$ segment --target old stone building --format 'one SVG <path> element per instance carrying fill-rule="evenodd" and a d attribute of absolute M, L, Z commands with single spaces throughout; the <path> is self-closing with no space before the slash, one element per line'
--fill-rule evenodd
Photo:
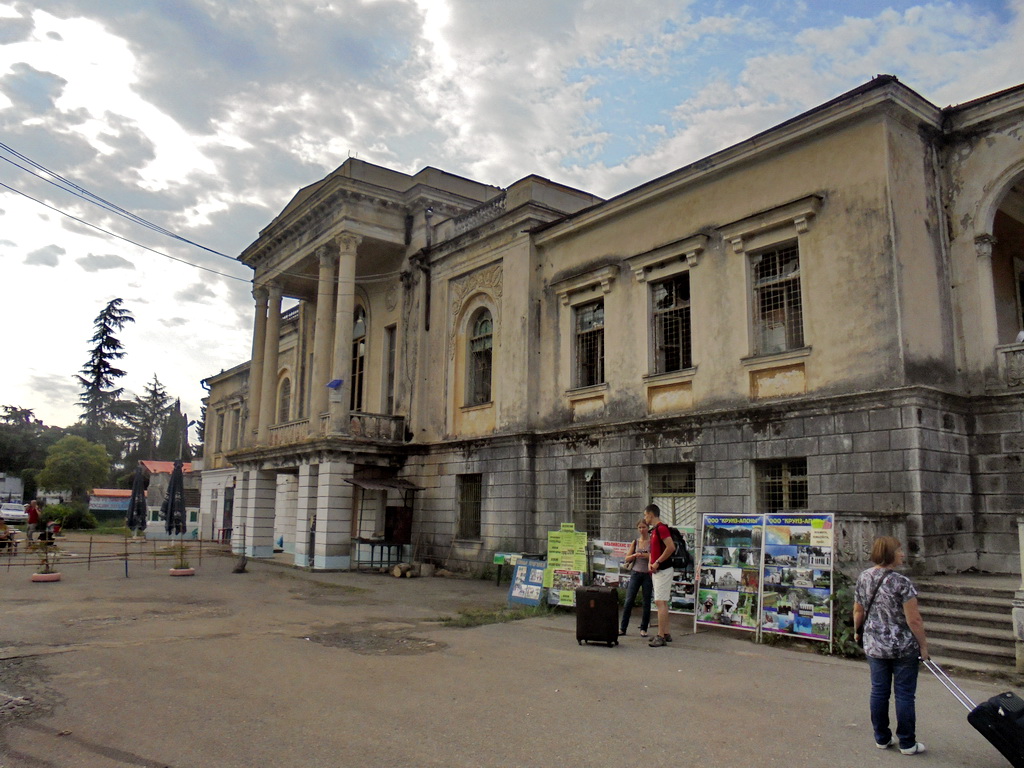
<path fill-rule="evenodd" d="M 469 566 L 487 563 L 493 550 L 540 550 L 547 532 L 565 520 L 606 539 L 628 536 L 641 506 L 654 498 L 679 524 L 696 522 L 700 513 L 809 509 L 837 513 L 840 561 L 857 561 L 876 532 L 892 532 L 908 541 L 909 560 L 920 572 L 968 568 L 1019 572 L 1017 517 L 1024 506 L 1022 291 L 1024 279 L 1024 85 L 943 110 L 887 75 L 729 148 L 605 201 L 532 175 L 502 189 L 427 168 L 412 177 L 353 159 L 302 191 L 238 258 L 254 269 L 253 359 L 209 379 L 203 509 L 212 528 L 233 527 L 234 545 L 258 558 L 277 547 L 318 568 L 348 568 L 368 559 L 412 515 L 406 554 Z"/>

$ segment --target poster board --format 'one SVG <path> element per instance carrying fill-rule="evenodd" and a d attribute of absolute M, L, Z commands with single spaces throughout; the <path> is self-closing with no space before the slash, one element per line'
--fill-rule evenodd
<path fill-rule="evenodd" d="M 761 631 L 795 636 L 831 643 L 834 546 L 834 515 L 830 513 L 787 514 L 765 514 Z"/>
<path fill-rule="evenodd" d="M 548 536 L 547 565 L 544 575 L 544 586 L 549 589 L 548 598 L 549 603 L 562 606 L 575 606 L 575 589 L 583 585 L 583 576 L 587 569 L 587 533 L 577 532 L 573 523 L 562 523 L 558 531 L 549 531 Z"/>
<path fill-rule="evenodd" d="M 698 565 L 697 529 L 692 526 L 676 526 L 685 539 L 689 553 L 693 561 L 693 565 L 686 571 L 676 569 L 674 573 L 669 606 L 670 613 L 679 614 L 694 614 L 696 600 L 695 577 Z"/>
<path fill-rule="evenodd" d="M 543 585 L 546 562 L 535 560 L 517 559 L 513 567 L 513 572 L 508 597 L 508 602 L 537 606 L 541 604 L 544 596 L 544 589 Z"/>
<path fill-rule="evenodd" d="M 627 542 L 607 540 L 593 540 L 592 545 L 591 570 L 592 576 L 592 584 L 602 586 L 617 586 L 624 589 L 628 584 L 630 571 L 623 570 L 624 559 L 629 549 L 631 542 Z"/>
<path fill-rule="evenodd" d="M 759 603 L 764 515 L 736 515 L 704 514 L 700 555 L 696 574 L 697 588 L 695 623 L 722 626 L 748 631 L 757 631 L 761 619 Z"/>

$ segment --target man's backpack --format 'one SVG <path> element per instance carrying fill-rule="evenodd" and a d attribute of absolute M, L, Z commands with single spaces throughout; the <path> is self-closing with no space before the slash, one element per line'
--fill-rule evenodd
<path fill-rule="evenodd" d="M 675 546 L 675 550 L 672 555 L 668 560 L 667 565 L 675 569 L 684 570 L 688 569 L 692 564 L 692 558 L 690 554 L 683 534 L 676 527 L 668 526 L 669 531 L 673 542 Z"/>

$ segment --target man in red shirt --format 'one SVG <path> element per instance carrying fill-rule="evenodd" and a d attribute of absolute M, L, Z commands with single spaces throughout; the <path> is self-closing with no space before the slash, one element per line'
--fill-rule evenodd
<path fill-rule="evenodd" d="M 650 544 L 650 566 L 654 587 L 653 598 L 657 609 L 658 619 L 658 635 L 649 642 L 650 647 L 661 647 L 672 640 L 669 630 L 669 603 L 674 572 L 673 568 L 664 564 L 675 553 L 675 546 L 668 528 L 660 519 L 660 508 L 653 503 L 644 508 L 644 520 L 651 527 Z"/>
<path fill-rule="evenodd" d="M 26 511 L 28 515 L 27 526 L 27 537 L 29 541 L 33 541 L 33 533 L 38 529 L 39 519 L 39 510 L 36 500 L 32 500 L 27 507 Z"/>

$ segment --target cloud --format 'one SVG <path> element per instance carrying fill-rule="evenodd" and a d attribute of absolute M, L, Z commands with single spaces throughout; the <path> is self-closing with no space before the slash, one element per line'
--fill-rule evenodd
<path fill-rule="evenodd" d="M 175 301 L 181 303 L 197 303 L 206 304 L 211 303 L 210 300 L 217 298 L 217 294 L 204 283 L 195 283 L 190 286 L 175 293 L 174 296 Z"/>
<path fill-rule="evenodd" d="M 178 317 L 173 317 L 171 318 L 166 318 L 159 321 L 162 325 L 168 328 L 172 328 L 181 327 L 186 325 L 190 322 L 186 318 Z"/>
<path fill-rule="evenodd" d="M 136 265 L 122 257 L 115 254 L 108 254 L 104 255 L 96 254 L 90 254 L 84 257 L 81 257 L 75 260 L 85 272 L 95 272 L 103 270 L 118 269 L 125 269 L 134 270 Z"/>
<path fill-rule="evenodd" d="M 66 250 L 60 246 L 51 244 L 31 252 L 27 255 L 23 263 L 27 265 L 36 266 L 40 266 L 55 267 L 59 265 L 59 257 L 65 254 Z"/>
<path fill-rule="evenodd" d="M 49 408 L 63 411 L 69 409 L 69 404 L 77 401 L 80 391 L 78 384 L 71 376 L 55 374 L 31 374 L 29 378 L 31 392 L 43 402 L 36 401 L 31 407 L 38 412 L 40 408 Z"/>
<path fill-rule="evenodd" d="M 0 92 L 6 95 L 16 107 L 36 115 L 52 111 L 55 107 L 55 103 L 68 81 L 49 72 L 42 72 L 22 62 L 12 65 L 10 73 L 0 78 Z"/>

